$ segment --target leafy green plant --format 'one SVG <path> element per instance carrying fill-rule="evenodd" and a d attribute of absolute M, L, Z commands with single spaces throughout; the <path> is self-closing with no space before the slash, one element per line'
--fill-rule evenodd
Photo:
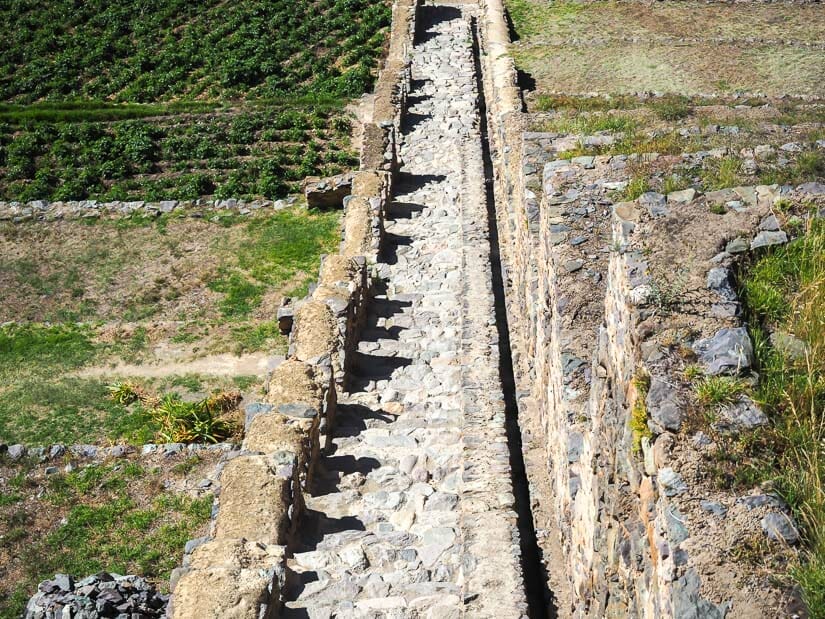
<path fill-rule="evenodd" d="M 111 397 L 123 404 L 138 402 L 145 408 L 155 427 L 157 439 L 162 442 L 215 443 L 223 441 L 237 435 L 240 429 L 236 413 L 241 397 L 239 392 L 221 392 L 196 402 L 183 401 L 178 394 L 168 394 L 159 398 L 132 384 L 120 383 L 110 386 Z"/>
<path fill-rule="evenodd" d="M 166 395 L 151 411 L 159 426 L 158 436 L 165 442 L 201 442 L 218 443 L 231 437 L 239 431 L 237 420 L 232 418 L 227 414 L 237 409 L 241 394 L 235 393 L 222 393 L 197 402 L 183 402 L 178 395 Z"/>
<path fill-rule="evenodd" d="M 141 399 L 141 393 L 139 387 L 133 383 L 129 382 L 120 382 L 109 385 L 107 388 L 111 399 L 120 405 L 127 406 Z"/>

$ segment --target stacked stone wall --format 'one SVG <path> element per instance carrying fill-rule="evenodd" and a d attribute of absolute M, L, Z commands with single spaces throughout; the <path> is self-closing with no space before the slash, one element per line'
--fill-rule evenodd
<path fill-rule="evenodd" d="M 334 425 L 337 394 L 346 384 L 370 292 L 371 270 L 377 259 L 383 236 L 383 220 L 397 164 L 396 132 L 409 86 L 409 56 L 418 4 L 417 0 L 398 0 L 394 6 L 389 55 L 377 82 L 373 122 L 365 126 L 361 170 L 353 175 L 351 194 L 346 200 L 340 252 L 323 258 L 318 281 L 308 297 L 296 305 L 287 359 L 270 374 L 265 401 L 247 407 L 245 440 L 240 451 L 232 453 L 222 466 L 209 537 L 188 543 L 182 566 L 173 573 L 169 617 L 246 617 L 258 619 L 279 616 L 285 579 L 285 561 L 302 519 L 303 494 L 311 484 L 319 456 L 330 437 Z"/>
<path fill-rule="evenodd" d="M 771 495 L 738 496 L 712 487 L 703 468 L 715 445 L 697 428 L 690 389 L 683 373 L 695 348 L 703 372 L 703 342 L 731 341 L 744 331 L 733 290 L 710 284 L 720 278 L 729 283 L 734 256 L 723 250 L 730 241 L 739 252 L 787 241 L 784 231 L 764 228 L 778 200 L 805 203 L 820 200 L 821 185 L 744 187 L 704 195 L 692 189 L 664 196 L 650 192 L 633 202 L 614 204 L 614 194 L 629 182 L 628 164 L 656 161 L 657 155 L 603 156 L 561 159 L 558 154 L 611 136 L 566 136 L 526 132 L 527 115 L 522 113 L 501 1 L 486 0 L 481 30 L 500 243 L 519 408 L 535 518 L 561 617 L 681 617 L 768 616 L 785 603 L 775 587 L 753 575 L 731 555 L 748 534 L 781 541 L 771 551 L 781 556 L 795 532 L 785 506 Z M 684 277 L 690 295 L 690 313 L 656 311 L 656 297 L 662 270 L 673 280 Z M 729 432 L 764 420 L 752 403 L 743 401 L 730 411 Z M 715 228 L 698 233 L 689 227 L 724 206 L 729 212 Z M 749 583 L 738 590 L 728 584 L 732 577 Z M 771 530 L 774 522 L 788 523 L 781 531 Z M 732 239 L 743 233 L 739 249 Z M 710 151 L 694 157 L 716 156 Z"/>

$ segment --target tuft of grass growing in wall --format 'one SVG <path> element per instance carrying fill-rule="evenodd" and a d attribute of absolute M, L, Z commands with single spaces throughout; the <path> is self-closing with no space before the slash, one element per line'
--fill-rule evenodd
<path fill-rule="evenodd" d="M 681 120 L 689 116 L 693 113 L 693 108 L 688 99 L 684 97 L 670 97 L 654 102 L 650 106 L 660 119 L 668 121 L 674 121 Z"/>
<path fill-rule="evenodd" d="M 638 370 L 632 381 L 636 391 L 636 398 L 631 410 L 630 423 L 630 427 L 632 434 L 632 449 L 635 454 L 640 454 L 642 449 L 642 438 L 652 439 L 653 434 L 648 425 L 647 420 L 646 398 L 650 387 L 650 376 L 642 370 Z"/>
<path fill-rule="evenodd" d="M 674 174 L 665 178 L 662 187 L 662 193 L 667 194 L 689 188 L 691 184 L 691 180 L 678 174 Z"/>
<path fill-rule="evenodd" d="M 647 176 L 641 175 L 633 177 L 624 190 L 620 197 L 622 201 L 632 201 L 637 199 L 645 193 L 651 190 L 651 187 Z"/>
<path fill-rule="evenodd" d="M 688 382 L 692 382 L 702 377 L 703 375 L 703 371 L 701 367 L 697 364 L 691 364 L 686 366 L 683 372 L 683 376 Z"/>
<path fill-rule="evenodd" d="M 718 190 L 738 186 L 743 184 L 744 180 L 742 176 L 742 161 L 737 157 L 727 157 L 717 161 L 711 162 L 708 167 L 703 169 L 700 175 L 703 187 L 708 191 Z"/>
<path fill-rule="evenodd" d="M 747 385 L 741 380 L 732 377 L 722 376 L 706 376 L 699 381 L 694 387 L 694 392 L 698 402 L 705 407 L 720 407 L 728 404 L 732 404 L 738 401 L 740 395 L 745 393 Z"/>

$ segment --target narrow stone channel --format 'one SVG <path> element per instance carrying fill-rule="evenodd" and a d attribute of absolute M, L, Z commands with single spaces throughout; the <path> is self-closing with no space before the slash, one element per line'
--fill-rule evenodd
<path fill-rule="evenodd" d="M 292 579 L 284 616 L 303 617 L 545 617 L 545 598 L 523 473 L 503 307 L 500 272 L 489 222 L 491 202 L 486 187 L 490 172 L 485 157 L 474 26 L 477 4 L 426 4 L 421 10 L 413 56 L 412 85 L 401 145 L 402 168 L 386 223 L 387 240 L 378 268 L 381 279 L 358 350 L 359 376 L 340 402 L 332 448 L 322 460 L 322 474 L 306 504 L 312 525 L 303 529 L 302 545 L 288 563 Z"/>

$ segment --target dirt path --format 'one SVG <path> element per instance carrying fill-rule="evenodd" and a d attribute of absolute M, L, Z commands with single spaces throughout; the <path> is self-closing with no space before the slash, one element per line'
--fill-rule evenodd
<path fill-rule="evenodd" d="M 283 358 L 261 352 L 237 356 L 230 353 L 223 353 L 186 361 L 165 361 L 158 363 L 134 364 L 120 363 L 108 366 L 97 366 L 85 368 L 73 375 L 86 378 L 110 376 L 123 376 L 147 378 L 160 378 L 177 375 L 195 374 L 213 376 L 262 376 Z"/>

